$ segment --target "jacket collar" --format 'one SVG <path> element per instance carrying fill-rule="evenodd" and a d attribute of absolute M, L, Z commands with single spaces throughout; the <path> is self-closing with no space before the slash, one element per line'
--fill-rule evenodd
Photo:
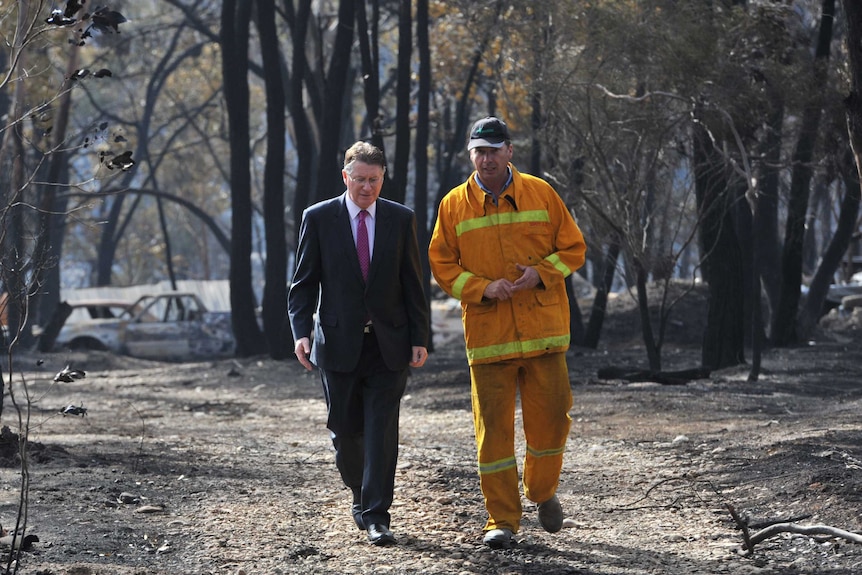
<path fill-rule="evenodd" d="M 483 187 L 478 184 L 478 180 L 475 170 L 468 179 L 465 188 L 466 199 L 471 208 L 475 213 L 484 214 L 485 209 L 484 206 L 485 199 L 488 194 Z M 508 168 L 510 172 L 510 177 L 509 182 L 503 191 L 508 193 L 514 197 L 516 201 L 521 187 L 520 183 L 521 175 L 512 163 L 508 163 Z"/>
<path fill-rule="evenodd" d="M 362 208 L 361 208 L 351 199 L 346 190 L 343 194 L 344 204 L 347 210 L 351 220 L 355 219 Z M 376 217 L 376 214 L 378 202 L 376 200 L 372 205 L 367 208 L 367 211 L 372 220 Z"/>

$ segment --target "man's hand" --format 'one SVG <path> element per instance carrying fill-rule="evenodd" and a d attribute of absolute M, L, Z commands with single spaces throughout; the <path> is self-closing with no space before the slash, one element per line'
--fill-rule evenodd
<path fill-rule="evenodd" d="M 541 282 L 541 278 L 538 272 L 534 267 L 528 266 L 524 266 L 520 264 L 516 264 L 517 268 L 522 272 L 522 276 L 513 283 L 515 291 L 536 288 Z"/>
<path fill-rule="evenodd" d="M 510 299 L 515 291 L 515 287 L 513 283 L 506 279 L 498 279 L 487 285 L 483 294 L 484 298 L 500 300 L 502 301 Z"/>
<path fill-rule="evenodd" d="M 486 286 L 483 296 L 489 299 L 494 299 L 502 301 L 510 299 L 516 291 L 531 289 L 541 284 L 541 278 L 534 267 L 516 264 L 518 269 L 523 274 L 514 282 L 504 279 L 499 279 L 492 282 Z"/>
<path fill-rule="evenodd" d="M 422 367 L 427 359 L 428 357 L 427 348 L 420 346 L 413 346 L 412 349 L 411 360 L 408 364 L 412 367 Z"/>
<path fill-rule="evenodd" d="M 303 337 L 295 341 L 295 353 L 300 363 L 309 371 L 313 369 L 314 365 L 310 362 L 308 357 L 310 352 L 310 339 L 307 337 Z"/>

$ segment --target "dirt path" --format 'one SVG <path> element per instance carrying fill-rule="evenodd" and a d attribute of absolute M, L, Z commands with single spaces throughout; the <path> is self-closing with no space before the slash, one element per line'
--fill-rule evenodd
<path fill-rule="evenodd" d="M 392 525 L 400 545 L 382 549 L 371 546 L 350 519 L 348 494 L 335 471 L 318 379 L 292 362 L 254 360 L 174 365 L 138 361 L 97 354 L 71 358 L 88 376 L 74 383 L 52 384 L 51 378 L 69 358 L 50 357 L 26 377 L 34 401 L 29 525 L 40 541 L 22 555 L 20 573 L 36 575 L 398 573 L 411 574 L 770 574 L 789 573 L 846 574 L 862 572 L 862 547 L 833 538 L 781 534 L 758 545 L 750 557 L 741 552 L 742 539 L 725 505 L 730 504 L 753 523 L 793 517 L 801 524 L 826 524 L 852 531 L 862 529 L 862 393 L 857 346 L 848 341 L 768 354 L 760 383 L 746 383 L 746 369 L 727 370 L 684 386 L 596 380 L 597 368 L 643 361 L 639 349 L 609 353 L 578 350 L 569 353 L 575 402 L 572 432 L 559 494 L 572 526 L 553 536 L 542 532 L 529 502 L 517 549 L 494 552 L 480 545 L 484 514 L 475 467 L 466 364 L 457 345 L 438 352 L 411 379 L 403 405 L 400 460 Z M 20 469 L 3 467 L 0 520 L 5 527 L 13 523 L 20 483 Z M 668 349 L 667 368 L 696 366 L 697 351 Z M 87 417 L 57 415 L 66 404 L 86 407 Z"/>

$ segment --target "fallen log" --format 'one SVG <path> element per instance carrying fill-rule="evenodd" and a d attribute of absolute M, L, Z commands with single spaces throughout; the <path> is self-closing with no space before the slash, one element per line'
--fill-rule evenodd
<path fill-rule="evenodd" d="M 630 382 L 652 382 L 664 385 L 684 385 L 693 380 L 706 379 L 710 377 L 711 370 L 702 367 L 673 371 L 659 371 L 613 366 L 608 366 L 598 369 L 597 374 L 598 379 L 605 380 L 624 380 Z"/>

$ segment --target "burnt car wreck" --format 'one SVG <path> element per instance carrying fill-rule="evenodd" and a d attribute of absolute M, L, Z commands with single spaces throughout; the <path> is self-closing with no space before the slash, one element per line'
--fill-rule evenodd
<path fill-rule="evenodd" d="M 146 359 L 178 361 L 231 356 L 235 351 L 235 341 L 231 330 L 230 312 L 210 312 L 195 293 L 170 292 L 143 296 L 120 312 L 103 313 L 98 302 L 64 303 L 51 323 L 40 336 L 40 349 L 45 351 L 84 350 L 99 350 Z M 76 307 L 88 307 L 90 318 L 69 322 L 65 321 Z M 116 302 L 112 302 L 113 309 L 117 309 Z"/>

